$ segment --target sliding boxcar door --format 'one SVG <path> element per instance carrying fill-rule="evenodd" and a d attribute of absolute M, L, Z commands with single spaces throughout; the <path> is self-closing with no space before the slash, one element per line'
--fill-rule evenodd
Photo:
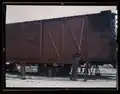
<path fill-rule="evenodd" d="M 72 60 L 72 56 L 75 55 L 78 50 L 79 49 L 80 49 L 82 53 L 83 59 L 85 59 L 86 50 L 86 46 L 85 46 L 86 44 L 85 39 L 86 27 L 86 17 L 84 20 L 84 17 L 75 17 L 73 18 L 67 18 L 65 22 L 65 34 L 64 32 L 65 36 L 64 34 L 65 39 L 64 43 L 65 57 L 66 60 Z"/>
<path fill-rule="evenodd" d="M 60 44 L 60 40 L 61 28 L 62 24 L 61 26 L 61 21 L 59 20 L 47 20 L 49 21 L 44 21 L 43 26 L 43 60 L 46 61 L 51 61 L 60 60 L 61 59 L 60 48 L 61 50 Z"/>

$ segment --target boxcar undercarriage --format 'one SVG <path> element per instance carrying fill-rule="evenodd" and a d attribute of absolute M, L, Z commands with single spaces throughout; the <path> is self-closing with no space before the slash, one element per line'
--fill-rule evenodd
<path fill-rule="evenodd" d="M 71 64 L 43 64 L 33 63 L 35 64 L 31 63 L 27 63 L 23 61 L 24 62 L 15 61 L 11 63 L 8 66 L 7 64 L 6 71 L 7 72 L 13 72 L 18 73 L 21 75 L 19 76 L 21 79 L 25 79 L 26 78 L 26 74 L 33 74 L 35 73 L 30 72 L 30 66 L 37 66 L 37 71 L 36 71 L 35 75 L 39 75 L 49 77 L 57 77 L 61 76 L 62 77 L 66 76 L 70 76 L 70 80 L 74 80 L 74 82 L 77 78 L 77 70 L 78 66 L 80 68 L 80 72 L 78 73 L 81 73 L 84 77 L 84 81 L 87 81 L 87 77 L 90 75 L 91 76 L 101 76 L 99 66 L 106 64 L 112 64 L 115 69 L 117 65 L 117 63 L 116 65 L 114 61 L 113 64 L 109 62 L 103 63 L 102 64 L 99 60 L 98 64 L 97 62 L 95 63 L 91 61 L 92 62 L 84 62 L 80 63 L 80 61 L 76 58 L 78 58 L 77 56 L 74 60 L 73 58 L 73 63 Z M 28 71 L 26 71 L 26 66 L 29 66 Z"/>

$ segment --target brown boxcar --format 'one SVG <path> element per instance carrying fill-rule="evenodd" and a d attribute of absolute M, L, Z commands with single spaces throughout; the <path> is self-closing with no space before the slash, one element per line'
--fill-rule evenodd
<path fill-rule="evenodd" d="M 28 63 L 49 64 L 55 64 L 53 63 L 60 64 L 72 64 L 72 57 L 79 49 L 82 53 L 82 57 L 81 61 L 86 60 L 88 60 L 95 63 L 97 62 L 102 63 L 110 63 L 116 60 L 116 55 L 115 57 L 117 44 L 115 39 L 111 21 L 113 21 L 115 15 L 109 11 L 102 11 L 104 12 L 94 14 L 84 15 L 69 17 L 57 18 L 53 19 L 41 20 L 24 22 L 18 23 L 6 24 L 6 60 L 9 61 L 15 61 L 13 60 L 20 61 L 24 61 Z"/>

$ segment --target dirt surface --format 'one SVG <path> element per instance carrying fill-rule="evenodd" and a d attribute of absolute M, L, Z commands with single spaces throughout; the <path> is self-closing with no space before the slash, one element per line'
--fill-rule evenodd
<path fill-rule="evenodd" d="M 77 88 L 75 87 L 80 88 L 84 88 L 82 87 L 89 88 L 93 87 L 97 88 L 95 87 L 100 87 L 102 88 L 107 87 L 111 88 L 116 87 L 116 82 L 117 84 L 116 77 L 116 69 L 112 68 L 114 67 L 109 66 L 109 68 L 107 65 L 105 66 L 100 67 L 101 74 L 102 75 L 97 77 L 95 76 L 88 76 L 88 79 L 85 83 L 84 80 L 84 76 L 79 74 L 77 80 L 78 81 L 73 81 L 69 80 L 69 77 L 49 77 L 37 76 L 33 76 L 27 75 L 25 80 L 21 80 L 19 75 L 15 74 L 12 74 L 6 73 L 6 87 L 66 87 Z"/>

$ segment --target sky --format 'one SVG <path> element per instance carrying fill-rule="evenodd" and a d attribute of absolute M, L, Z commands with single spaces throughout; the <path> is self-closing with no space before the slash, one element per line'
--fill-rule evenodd
<path fill-rule="evenodd" d="M 18 6 L 14 5 L 7 5 L 6 16 L 6 23 L 14 23 L 18 22 L 31 21 L 35 20 L 48 19 L 54 18 L 65 17 L 79 15 L 91 14 L 95 13 L 99 13 L 100 11 L 109 10 L 110 10 L 115 13 L 116 12 L 116 8 L 118 7 L 114 6 L 30 6 L 16 5 Z"/>

